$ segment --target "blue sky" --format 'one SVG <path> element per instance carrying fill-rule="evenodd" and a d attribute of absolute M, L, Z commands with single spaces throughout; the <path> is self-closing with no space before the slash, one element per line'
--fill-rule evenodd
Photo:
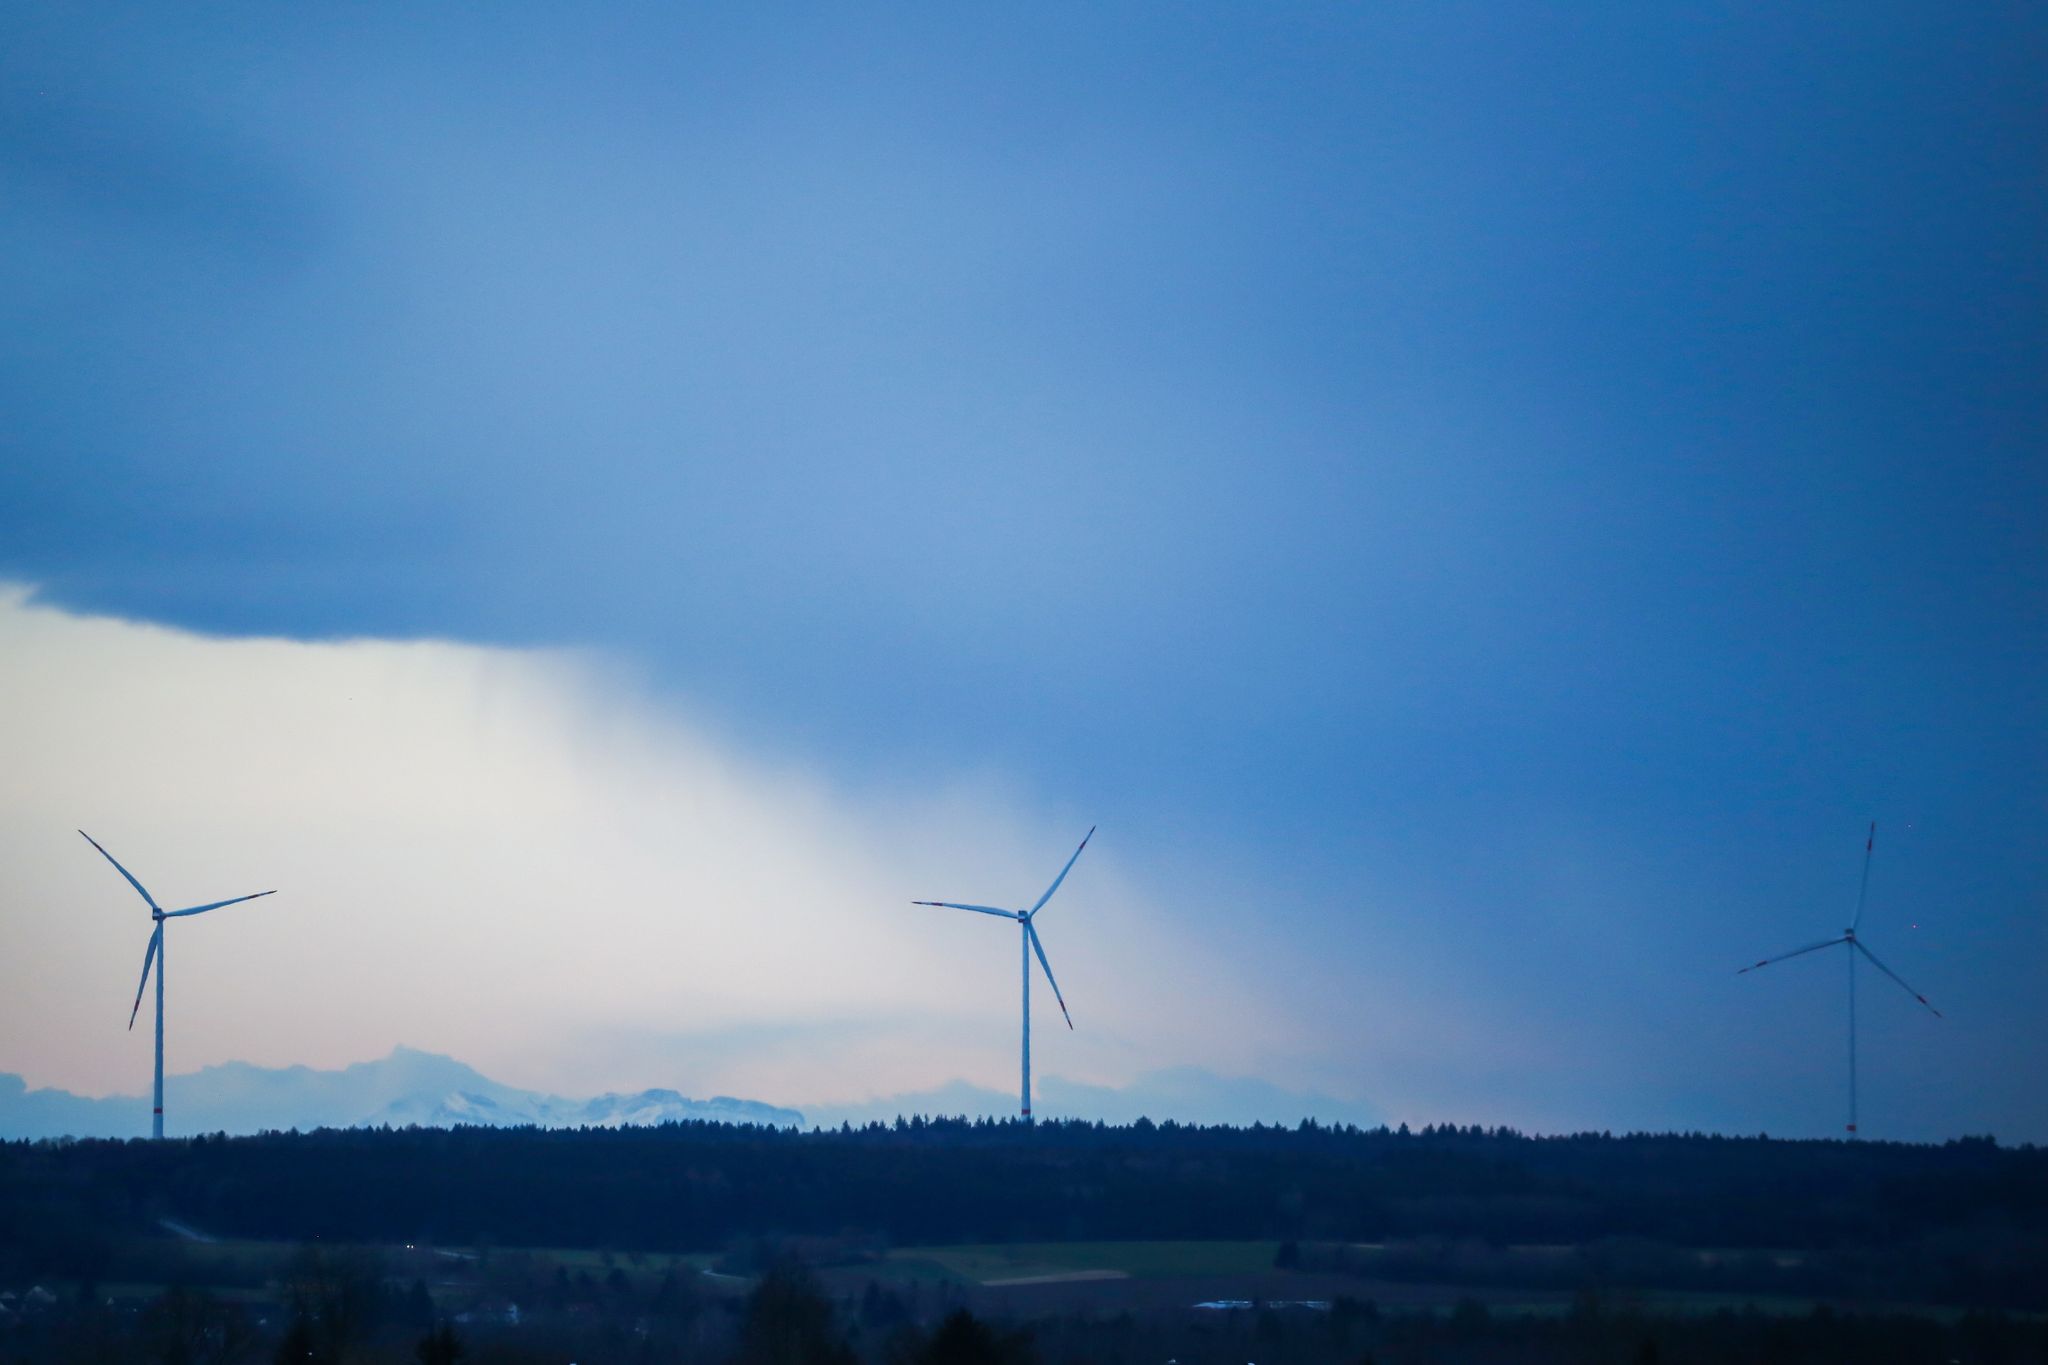
<path fill-rule="evenodd" d="M 2048 1135 L 2048 1102 L 2014 1078 L 2042 1071 L 2048 792 L 2048 178 L 2041 96 L 2048 23 L 2026 7 L 1035 7 L 494 10 L 490 18 L 367 4 L 323 15 L 252 3 L 181 16 L 153 7 L 19 7 L 0 21 L 0 571 L 45 606 L 233 638 L 436 640 L 517 651 L 582 649 L 737 758 L 810 777 L 849 800 L 975 784 L 1033 834 L 1100 822 L 1128 877 L 1241 976 L 1231 987 L 1304 1020 L 1287 1064 L 1298 1087 L 1489 1121 L 1832 1130 L 1814 1088 L 1839 1087 L 1839 973 L 1724 979 L 1736 964 L 1847 922 L 1866 821 L 1881 821 L 1872 943 L 1952 1015 L 1945 1027 L 1873 1004 L 1866 1090 L 1898 1133 Z M 1129 1067 L 1201 1061 L 1134 1045 Z"/>

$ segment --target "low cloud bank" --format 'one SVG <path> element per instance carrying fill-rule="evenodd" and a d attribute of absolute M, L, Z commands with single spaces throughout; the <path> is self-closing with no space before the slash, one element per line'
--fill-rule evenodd
<path fill-rule="evenodd" d="M 276 886 L 280 894 L 167 926 L 167 1060 L 173 1073 L 241 1058 L 258 1067 L 335 1067 L 415 1041 L 525 1090 L 853 1097 L 909 1094 L 954 1076 L 997 1091 L 1009 1087 L 1016 1055 L 1014 931 L 984 917 L 910 906 L 915 896 L 1030 903 L 1093 821 L 1105 827 L 1041 921 L 1047 949 L 1082 1030 L 1039 1030 L 1039 1066 L 1103 1087 L 1189 1063 L 1251 1073 L 1300 1041 L 1214 954 L 1176 931 L 1116 848 L 1114 812 L 1045 810 L 994 780 L 904 781 L 899 789 L 850 789 L 794 763 L 744 752 L 676 701 L 639 692 L 603 657 L 430 642 L 225 640 L 43 607 L 24 589 L 0 589 L 0 729 L 11 772 L 0 794 L 0 858 L 11 871 L 0 913 L 18 969 L 0 998 L 1 1065 L 25 1078 L 16 1102 L 65 1110 L 27 1087 L 129 1095 L 148 1084 L 150 1015 L 124 1031 L 150 926 L 145 905 L 73 830 L 84 826 L 170 906 Z M 167 1106 L 174 1132 L 209 1126 L 174 1093 Z M 1177 983 L 1205 982 L 1199 1010 Z"/>

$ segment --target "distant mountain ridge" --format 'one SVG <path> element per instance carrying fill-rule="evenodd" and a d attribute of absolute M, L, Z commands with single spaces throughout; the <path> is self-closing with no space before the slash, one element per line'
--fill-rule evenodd
<path fill-rule="evenodd" d="M 800 1111 L 722 1095 L 706 1100 L 688 1098 L 673 1090 L 654 1088 L 630 1094 L 607 1093 L 587 1101 L 568 1100 L 533 1092 L 509 1091 L 494 1095 L 459 1089 L 436 1096 L 424 1092 L 395 1100 L 359 1126 L 453 1126 L 460 1125 L 618 1128 L 695 1120 L 783 1127 L 803 1125 L 804 1117 Z"/>
<path fill-rule="evenodd" d="M 577 1100 L 501 1085 L 453 1058 L 400 1046 L 385 1058 L 326 1071 L 300 1065 L 273 1069 L 234 1061 L 167 1078 L 167 1127 L 172 1134 L 385 1126 L 459 1126 L 619 1127 L 694 1120 L 772 1126 L 802 1126 L 805 1116 L 797 1110 L 722 1095 L 700 1101 L 663 1088 Z M 82 1097 L 57 1089 L 28 1090 L 21 1077 L 0 1072 L 0 1139 L 63 1137 L 140 1137 L 148 1131 L 149 1102 L 144 1096 Z"/>
<path fill-rule="evenodd" d="M 400 1046 L 383 1058 L 325 1071 L 301 1065 L 273 1068 L 233 1061 L 167 1078 L 167 1132 L 176 1135 L 365 1127 L 539 1126 L 615 1128 L 691 1120 L 784 1127 L 859 1125 L 905 1115 L 1012 1118 L 1019 1102 L 1015 1092 L 986 1089 L 958 1079 L 928 1090 L 859 1101 L 808 1105 L 802 1110 L 722 1095 L 699 1100 L 662 1088 L 573 1099 L 504 1085 L 451 1057 Z M 1372 1106 L 1312 1093 L 1296 1093 L 1259 1078 L 1223 1077 L 1198 1067 L 1185 1066 L 1145 1073 L 1120 1088 L 1087 1084 L 1049 1075 L 1037 1079 L 1034 1108 L 1039 1116 L 1128 1123 L 1140 1117 L 1206 1124 L 1296 1123 L 1305 1118 L 1370 1127 L 1384 1120 Z M 149 1101 L 142 1095 L 90 1098 L 55 1089 L 29 1090 L 20 1076 L 0 1072 L 0 1140 L 64 1137 L 141 1137 L 148 1132 Z"/>

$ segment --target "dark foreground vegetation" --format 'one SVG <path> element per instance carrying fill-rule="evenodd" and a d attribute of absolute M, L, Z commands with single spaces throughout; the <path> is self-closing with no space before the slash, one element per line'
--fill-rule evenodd
<path fill-rule="evenodd" d="M 455 1130 L 359 1131 L 152 1142 L 17 1143 L 0 1146 L 0 1361 L 320 1362 L 1195 1361 L 2048 1361 L 2048 1152 L 1972 1139 L 1933 1147 L 1676 1136 L 1529 1138 L 1503 1131 L 1203 1128 L 917 1121 L 819 1134 L 695 1124 L 621 1131 Z M 1022 1260 L 1116 1266 L 1122 1270 L 1007 1276 L 968 1244 L 1045 1243 Z"/>
<path fill-rule="evenodd" d="M 21 1309 L 0 1323 L 0 1362 L 60 1365 L 532 1365 L 663 1365 L 1031 1365 L 1061 1362 L 1305 1365 L 1421 1365 L 1425 1362 L 1515 1365 L 1684 1365 L 1688 1362 L 2034 1365 L 2048 1359 L 2048 1324 L 1993 1312 L 1949 1316 L 1813 1309 L 1794 1315 L 1727 1309 L 1696 1315 L 1657 1314 L 1583 1290 L 1560 1314 L 1497 1313 L 1468 1298 L 1446 1313 L 1382 1311 L 1373 1301 L 1345 1297 L 1314 1307 L 1282 1302 L 1212 1313 L 1053 1312 L 1020 1319 L 963 1306 L 950 1294 L 881 1290 L 835 1295 L 806 1266 L 788 1262 L 770 1269 L 739 1294 L 708 1293 L 672 1271 L 645 1283 L 625 1274 L 535 1274 L 541 1261 L 524 1256 L 472 1287 L 405 1285 L 382 1276 L 390 1266 L 371 1253 L 303 1248 L 267 1296 L 251 1300 L 175 1285 L 140 1300 L 104 1298 L 89 1284 L 71 1297 Z"/>
<path fill-rule="evenodd" d="M 1700 1288 L 1743 1288 L 2048 1312 L 2048 1151 L 1971 1139 L 1935 1146 L 1683 1136 L 1529 1138 L 1502 1131 L 1215 1128 L 917 1121 L 821 1134 L 701 1124 L 618 1130 L 355 1130 L 164 1142 L 100 1141 L 0 1145 L 0 1272 L 107 1276 L 117 1241 L 174 1219 L 220 1237 L 341 1242 L 609 1248 L 621 1251 L 719 1251 L 749 1237 L 859 1234 L 880 1245 L 1077 1240 L 1266 1239 L 1295 1242 L 1309 1268 L 1363 1268 L 1381 1276 L 1548 1278 L 1570 1289 L 1592 1275 L 1612 1281 L 1631 1259 Z M 1506 1256 L 1503 1247 L 1583 1247 L 1591 1258 L 1561 1265 Z M 1356 1243 L 1396 1244 L 1396 1254 L 1347 1250 Z"/>

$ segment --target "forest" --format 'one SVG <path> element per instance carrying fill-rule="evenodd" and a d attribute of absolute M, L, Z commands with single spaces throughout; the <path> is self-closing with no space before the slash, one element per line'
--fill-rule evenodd
<path fill-rule="evenodd" d="M 2048 1152 L 1969 1138 L 1937 1146 L 1671 1135 L 1530 1137 L 1503 1130 L 1223 1127 L 911 1119 L 824 1132 L 696 1123 L 604 1130 L 481 1129 L 336 1130 L 167 1141 L 44 1142 L 0 1144 L 0 1241 L 15 1258 L 77 1257 L 71 1268 L 89 1272 L 95 1244 L 175 1219 L 222 1237 L 714 1251 L 747 1237 L 858 1232 L 889 1243 L 1150 1239 L 1270 1239 L 1308 1244 L 1444 1239 L 1490 1244 L 1586 1245 L 1625 1239 L 1674 1247 L 1849 1252 L 1943 1262 L 1948 1297 L 2048 1310 Z"/>
<path fill-rule="evenodd" d="M 0 1145 L 0 1310 L 0 1359 L 261 1360 L 288 1346 L 306 1360 L 424 1360 L 458 1347 L 468 1360 L 1115 1360 L 1272 1360 L 1861 1359 L 2048 1360 L 2048 1152 L 1975 1138 L 1928 1146 L 1676 1135 L 1533 1136 L 1472 1128 L 1212 1127 L 912 1119 L 820 1132 L 696 1123 L 645 1128 L 332 1130 L 160 1141 L 56 1141 Z M 789 1314 L 810 1324 L 802 1348 L 762 1346 Z"/>

